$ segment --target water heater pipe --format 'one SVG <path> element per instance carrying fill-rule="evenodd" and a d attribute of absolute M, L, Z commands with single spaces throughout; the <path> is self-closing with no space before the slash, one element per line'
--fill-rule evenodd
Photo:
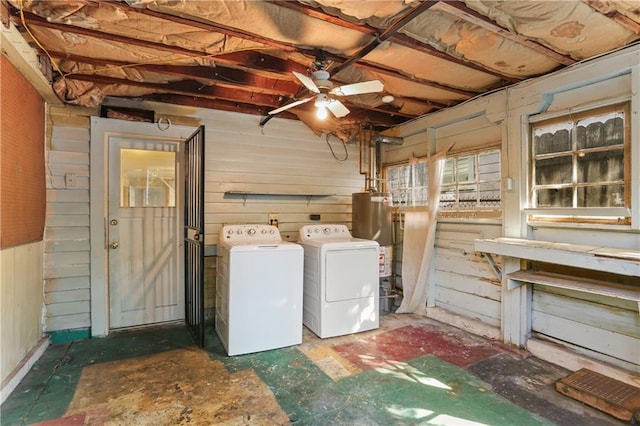
<path fill-rule="evenodd" d="M 372 131 L 363 129 L 359 135 L 360 160 L 359 167 L 360 174 L 365 174 L 365 191 L 370 192 L 376 192 L 380 190 L 379 185 L 381 173 L 381 166 L 382 162 L 380 144 L 402 145 L 404 141 L 403 138 L 387 136 L 379 134 L 372 135 Z M 362 171 L 363 160 L 365 153 L 364 147 L 368 147 L 368 166 L 367 171 Z"/>

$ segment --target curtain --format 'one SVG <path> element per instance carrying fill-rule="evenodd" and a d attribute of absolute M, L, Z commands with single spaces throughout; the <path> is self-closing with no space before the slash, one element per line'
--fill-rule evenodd
<path fill-rule="evenodd" d="M 402 277 L 403 299 L 396 313 L 408 313 L 425 314 L 429 287 L 429 274 L 433 255 L 440 191 L 446 153 L 446 151 L 430 157 L 427 164 L 428 169 L 427 202 L 427 207 L 425 211 L 405 212 L 402 257 Z"/>

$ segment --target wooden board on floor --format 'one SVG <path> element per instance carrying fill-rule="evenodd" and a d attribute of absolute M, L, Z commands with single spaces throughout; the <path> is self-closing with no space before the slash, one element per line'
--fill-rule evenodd
<path fill-rule="evenodd" d="M 631 421 L 635 414 L 636 420 L 640 420 L 640 389 L 622 382 L 587 369 L 582 369 L 556 382 L 556 390 L 563 394 L 607 413 L 621 420 Z"/>

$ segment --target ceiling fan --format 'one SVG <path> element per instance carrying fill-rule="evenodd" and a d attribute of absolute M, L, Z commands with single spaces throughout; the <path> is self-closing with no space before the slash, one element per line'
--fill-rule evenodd
<path fill-rule="evenodd" d="M 330 73 L 323 68 L 315 70 L 310 77 L 298 72 L 293 72 L 294 75 L 313 95 L 309 97 L 296 101 L 271 111 L 267 114 L 273 115 L 310 101 L 314 99 L 317 109 L 317 117 L 324 120 L 327 116 L 327 109 L 337 118 L 345 117 L 350 111 L 335 97 L 340 97 L 361 94 L 380 92 L 384 89 L 383 83 L 379 80 L 373 80 L 334 87 L 330 79 Z"/>

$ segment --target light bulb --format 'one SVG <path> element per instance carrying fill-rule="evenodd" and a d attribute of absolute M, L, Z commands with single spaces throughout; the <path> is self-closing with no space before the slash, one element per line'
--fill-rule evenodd
<path fill-rule="evenodd" d="M 327 118 L 327 110 L 325 106 L 323 105 L 322 105 L 318 107 L 317 112 L 317 118 L 321 120 L 323 120 Z"/>

